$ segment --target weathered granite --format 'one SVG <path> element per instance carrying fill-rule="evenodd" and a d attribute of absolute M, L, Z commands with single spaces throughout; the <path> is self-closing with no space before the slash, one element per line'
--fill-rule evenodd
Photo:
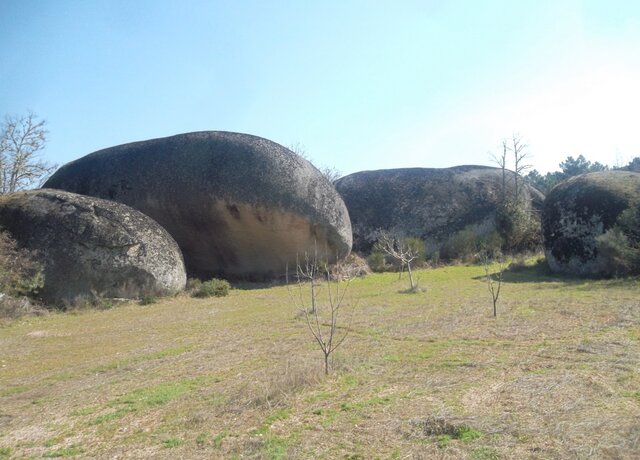
<path fill-rule="evenodd" d="M 16 240 L 19 246 L 35 252 L 37 261 L 44 267 L 45 284 L 40 295 L 46 302 L 56 304 L 74 300 L 79 296 L 98 295 L 110 297 L 138 298 L 146 295 L 171 294 L 183 289 L 186 282 L 186 274 L 181 253 L 176 243 L 166 231 L 152 219 L 138 211 L 119 203 L 57 190 L 42 189 L 14 193 L 0 196 L 0 226 Z"/>

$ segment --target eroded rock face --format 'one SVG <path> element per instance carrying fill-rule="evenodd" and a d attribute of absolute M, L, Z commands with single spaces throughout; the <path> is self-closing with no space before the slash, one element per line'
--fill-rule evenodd
<path fill-rule="evenodd" d="M 107 297 L 138 298 L 146 295 L 171 294 L 183 289 L 186 282 L 186 274 L 181 253 L 176 243 L 167 232 L 149 217 L 125 205 L 109 201 L 56 190 L 43 189 L 9 194 L 0 196 L 0 227 L 9 232 L 21 247 L 36 251 L 38 261 L 44 266 L 45 284 L 41 297 L 48 303 L 59 304 L 94 293 Z"/>
<path fill-rule="evenodd" d="M 500 169 L 480 166 L 459 166 L 450 168 L 409 168 L 358 172 L 339 179 L 334 185 L 343 198 L 350 214 L 354 236 L 354 250 L 368 251 L 370 247 L 369 235 L 377 229 L 397 230 L 408 236 L 418 237 L 437 244 L 453 234 L 469 226 L 476 226 L 480 229 L 493 226 L 493 218 L 499 198 L 502 174 Z M 522 190 L 526 200 L 536 206 L 540 206 L 544 197 L 538 190 L 526 185 Z M 512 190 L 512 182 L 509 180 L 507 188 Z"/>
<path fill-rule="evenodd" d="M 197 132 L 113 147 L 93 153 L 64 166 L 48 180 L 45 186 L 122 202 L 143 212 L 158 221 L 175 239 L 182 250 L 189 274 L 203 278 L 218 276 L 233 278 L 264 279 L 284 274 L 286 267 L 295 267 L 296 259 L 317 247 L 319 253 L 342 257 L 349 254 L 351 246 L 351 225 L 346 207 L 332 185 L 308 162 L 279 144 L 251 135 L 226 132 Z"/>
<path fill-rule="evenodd" d="M 596 238 L 614 225 L 619 215 L 626 209 L 640 204 L 640 173 L 621 171 L 607 171 L 585 174 L 571 178 L 559 184 L 550 191 L 544 203 L 542 217 L 542 229 L 546 258 L 552 271 L 579 275 L 596 274 L 606 274 L 607 263 L 598 253 Z"/>

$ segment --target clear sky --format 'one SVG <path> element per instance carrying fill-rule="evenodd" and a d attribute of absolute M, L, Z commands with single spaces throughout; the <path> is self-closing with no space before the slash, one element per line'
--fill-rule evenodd
<path fill-rule="evenodd" d="M 585 155 L 589 160 L 621 165 L 640 154 L 640 1 L 517 0 L 317 1 L 74 0 L 0 0 L 0 114 L 19 114 L 31 110 L 47 121 L 50 134 L 45 157 L 60 165 L 99 149 L 128 142 L 199 130 L 225 130 L 256 134 L 287 146 L 300 142 L 317 164 L 336 167 L 344 173 L 394 167 L 444 167 L 462 164 L 490 164 L 490 153 L 497 151 L 502 139 L 517 131 L 528 142 L 533 165 L 541 172 L 554 170 L 567 155 Z"/>

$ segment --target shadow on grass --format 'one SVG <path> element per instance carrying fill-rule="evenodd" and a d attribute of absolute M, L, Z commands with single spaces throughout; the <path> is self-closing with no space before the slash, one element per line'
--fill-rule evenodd
<path fill-rule="evenodd" d="M 593 281 L 598 281 L 605 282 L 607 286 L 614 287 L 629 285 L 637 282 L 639 277 L 623 277 L 619 278 L 600 275 L 584 275 L 582 276 L 552 272 L 545 260 L 541 259 L 534 264 L 525 266 L 519 265 L 510 266 L 503 271 L 503 282 L 508 283 L 537 283 L 548 282 L 561 283 L 566 286 L 577 285 L 581 285 Z M 476 280 L 484 280 L 487 278 L 483 275 L 472 278 Z M 598 288 L 597 284 L 592 286 L 585 286 L 585 288 Z M 497 271 L 491 274 L 496 277 Z"/>

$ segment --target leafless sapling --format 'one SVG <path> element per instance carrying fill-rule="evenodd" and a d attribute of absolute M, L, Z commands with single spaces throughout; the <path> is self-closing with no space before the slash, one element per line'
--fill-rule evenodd
<path fill-rule="evenodd" d="M 493 309 L 493 316 L 497 318 L 497 305 L 501 290 L 505 265 L 501 254 L 493 255 L 487 250 L 482 250 L 479 255 L 479 256 L 484 268 L 487 287 L 492 299 Z M 498 271 L 494 273 L 491 273 L 491 269 L 495 264 L 497 260 L 498 266 Z"/>
<path fill-rule="evenodd" d="M 419 257 L 419 251 L 412 245 L 408 243 L 406 238 L 403 238 L 394 232 L 383 230 L 375 231 L 376 240 L 375 247 L 400 262 L 402 268 L 406 265 L 409 278 L 411 291 L 417 290 L 417 284 L 414 280 L 411 265 L 414 260 Z"/>
<path fill-rule="evenodd" d="M 329 373 L 330 359 L 335 351 L 343 344 L 349 333 L 354 310 L 352 306 L 349 319 L 343 316 L 349 315 L 346 297 L 351 278 L 332 277 L 328 265 L 318 260 L 317 252 L 311 256 L 306 254 L 303 263 L 298 262 L 295 276 L 298 289 L 297 297 L 290 288 L 289 292 L 294 304 L 301 308 L 308 328 L 323 354 L 324 368 L 325 375 Z M 305 293 L 305 285 L 310 285 L 310 291 L 308 297 Z M 322 284 L 326 288 L 324 295 L 320 295 Z M 340 324 L 346 321 L 346 325 Z"/>

